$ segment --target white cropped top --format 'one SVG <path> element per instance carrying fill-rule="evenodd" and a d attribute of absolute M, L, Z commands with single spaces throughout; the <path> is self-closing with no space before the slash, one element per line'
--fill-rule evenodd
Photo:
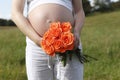
<path fill-rule="evenodd" d="M 40 5 L 47 3 L 53 3 L 61 5 L 67 8 L 71 11 L 72 11 L 72 0 L 27 0 L 28 6 L 28 13 L 33 9 L 39 5 Z"/>

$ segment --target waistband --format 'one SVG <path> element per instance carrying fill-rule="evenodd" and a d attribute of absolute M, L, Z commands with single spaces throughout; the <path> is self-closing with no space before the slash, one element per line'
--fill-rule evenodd
<path fill-rule="evenodd" d="M 28 13 L 33 10 L 33 9 L 39 5 L 45 4 L 48 3 L 52 3 L 56 4 L 61 5 L 67 8 L 71 11 L 72 11 L 72 4 L 71 0 L 35 0 L 31 1 L 28 5 L 29 5 L 28 8 Z"/>

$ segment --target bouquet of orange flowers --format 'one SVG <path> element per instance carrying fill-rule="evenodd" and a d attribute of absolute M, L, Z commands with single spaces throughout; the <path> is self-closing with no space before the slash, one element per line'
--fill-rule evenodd
<path fill-rule="evenodd" d="M 72 32 L 71 31 L 72 28 L 70 23 L 68 22 L 64 22 L 62 23 L 58 22 L 54 22 L 50 24 L 50 28 L 48 30 L 43 36 L 43 38 L 40 44 L 41 44 L 41 46 L 46 53 L 51 56 L 55 56 L 57 53 L 61 58 L 62 56 L 62 61 L 63 61 L 65 66 L 66 62 L 67 54 L 71 55 L 69 56 L 73 55 L 70 53 L 76 53 L 80 61 L 81 61 L 80 57 L 81 58 L 80 54 L 81 56 L 80 51 L 81 53 L 80 49 L 73 50 L 74 46 L 74 36 Z"/>

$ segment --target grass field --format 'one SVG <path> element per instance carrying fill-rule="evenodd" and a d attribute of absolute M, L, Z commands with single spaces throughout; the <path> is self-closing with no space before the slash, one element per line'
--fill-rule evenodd
<path fill-rule="evenodd" d="M 94 57 L 98 59 L 97 61 L 93 60 L 90 61 L 92 62 L 86 63 L 85 62 L 84 69 L 84 80 L 120 80 L 120 11 L 115 12 L 100 14 L 93 16 L 86 17 L 85 25 L 84 26 L 81 37 L 82 41 L 83 49 L 84 54 L 87 54 Z M 0 27 L 0 80 L 27 80 L 26 75 L 24 58 L 25 54 L 25 36 L 15 27 Z"/>

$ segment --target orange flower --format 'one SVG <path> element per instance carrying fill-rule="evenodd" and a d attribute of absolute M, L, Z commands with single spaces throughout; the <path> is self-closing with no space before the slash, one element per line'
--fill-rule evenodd
<path fill-rule="evenodd" d="M 46 45 L 44 48 L 45 52 L 49 55 L 54 56 L 55 55 L 54 48 L 52 45 L 48 46 Z"/>
<path fill-rule="evenodd" d="M 62 47 L 58 49 L 57 48 L 56 52 L 64 53 L 66 50 L 66 48 Z"/>
<path fill-rule="evenodd" d="M 63 44 L 61 40 L 59 38 L 57 41 L 57 38 L 53 44 L 54 47 L 56 51 L 61 48 Z"/>
<path fill-rule="evenodd" d="M 74 46 L 74 43 L 73 43 L 65 48 L 67 49 L 65 50 L 73 50 Z"/>
<path fill-rule="evenodd" d="M 46 45 L 52 45 L 54 43 L 55 39 L 55 37 L 50 36 L 46 36 L 44 40 L 46 43 Z"/>
<path fill-rule="evenodd" d="M 61 39 L 63 43 L 63 47 L 65 47 L 65 48 L 72 44 L 73 44 L 74 40 L 74 37 L 72 33 L 68 32 L 69 33 L 64 33 L 61 35 Z"/>
<path fill-rule="evenodd" d="M 59 22 L 54 22 L 50 24 L 50 29 L 59 28 L 61 27 L 61 23 Z"/>
<path fill-rule="evenodd" d="M 71 24 L 68 22 L 63 22 L 61 25 L 62 30 L 63 32 L 67 32 L 71 30 Z"/>
<path fill-rule="evenodd" d="M 43 38 L 44 39 L 46 39 L 50 34 L 49 29 L 48 31 L 44 33 Z"/>
<path fill-rule="evenodd" d="M 49 31 L 50 35 L 49 36 L 55 37 L 59 37 L 61 35 L 62 31 L 62 29 L 60 28 L 51 28 Z"/>
<path fill-rule="evenodd" d="M 50 24 L 50 28 L 49 29 L 43 36 L 43 38 L 41 44 L 42 47 L 48 55 L 53 56 L 55 56 L 55 53 L 58 52 L 63 53 L 67 50 L 72 50 L 74 46 L 74 37 L 72 33 L 70 32 L 71 28 L 71 26 L 69 22 L 62 22 L 64 23 L 56 22 L 57 23 L 54 22 Z"/>

